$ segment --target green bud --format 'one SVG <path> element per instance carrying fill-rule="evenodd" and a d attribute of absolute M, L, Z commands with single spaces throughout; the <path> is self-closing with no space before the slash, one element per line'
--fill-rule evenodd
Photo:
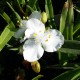
<path fill-rule="evenodd" d="M 22 55 L 23 55 L 23 47 L 21 45 L 19 48 L 19 54 Z"/>
<path fill-rule="evenodd" d="M 44 23 L 48 22 L 47 21 L 47 16 L 46 12 L 42 12 L 42 16 L 41 21 Z"/>
<path fill-rule="evenodd" d="M 31 62 L 31 65 L 34 72 L 39 73 L 40 71 L 40 63 L 37 61 L 33 62 Z"/>
<path fill-rule="evenodd" d="M 23 20 L 27 19 L 25 18 L 27 17 L 23 16 Z"/>

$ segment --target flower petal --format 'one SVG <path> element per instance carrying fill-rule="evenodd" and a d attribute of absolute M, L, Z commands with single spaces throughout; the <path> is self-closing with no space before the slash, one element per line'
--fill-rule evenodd
<path fill-rule="evenodd" d="M 24 33 L 25 29 L 24 28 L 20 28 L 14 35 L 15 38 L 20 38 Z"/>
<path fill-rule="evenodd" d="M 45 25 L 39 20 L 34 18 L 32 18 L 28 20 L 26 25 L 27 27 L 28 28 L 34 31 L 34 33 L 39 33 L 37 34 L 44 33 L 45 29 Z"/>
<path fill-rule="evenodd" d="M 25 31 L 25 35 L 24 39 L 29 38 L 31 38 L 33 34 L 34 33 L 32 29 L 28 29 Z"/>
<path fill-rule="evenodd" d="M 34 18 L 39 19 L 40 21 L 41 17 L 41 13 L 37 11 L 36 11 L 32 12 L 32 13 L 29 17 L 29 19 Z"/>
<path fill-rule="evenodd" d="M 28 40 L 24 43 L 23 48 L 24 52 L 23 50 L 23 55 L 24 59 L 30 62 L 33 62 L 40 59 L 42 56 L 44 51 L 40 44 L 36 43 L 33 39 L 30 39 Z"/>
<path fill-rule="evenodd" d="M 26 30 L 27 26 L 26 28 L 27 20 L 22 20 L 20 23 L 19 27 L 21 28 L 25 28 Z"/>
<path fill-rule="evenodd" d="M 61 45 L 62 46 L 64 42 L 64 38 L 62 34 L 60 34 L 62 33 L 57 30 L 53 29 L 54 30 L 51 29 L 47 31 L 46 31 L 43 38 L 42 43 L 44 50 L 48 52 L 52 52 L 57 51 L 60 47 L 61 49 Z"/>

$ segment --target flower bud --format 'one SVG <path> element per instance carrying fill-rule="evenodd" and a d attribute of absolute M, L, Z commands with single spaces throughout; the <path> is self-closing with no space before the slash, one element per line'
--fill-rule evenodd
<path fill-rule="evenodd" d="M 23 20 L 27 20 L 26 19 L 28 20 L 29 19 L 28 15 L 27 17 L 23 16 Z"/>
<path fill-rule="evenodd" d="M 23 20 L 27 19 L 25 18 L 27 17 L 23 16 Z"/>
<path fill-rule="evenodd" d="M 40 71 L 40 63 L 37 61 L 33 62 L 31 62 L 31 65 L 34 72 L 39 73 Z"/>
<path fill-rule="evenodd" d="M 22 55 L 23 55 L 23 46 L 20 46 L 19 49 L 19 54 Z"/>
<path fill-rule="evenodd" d="M 21 25 L 20 24 L 20 21 L 18 19 L 16 25 L 17 26 Z"/>
<path fill-rule="evenodd" d="M 47 21 L 47 16 L 46 12 L 42 12 L 42 16 L 41 21 L 44 23 L 48 22 Z"/>

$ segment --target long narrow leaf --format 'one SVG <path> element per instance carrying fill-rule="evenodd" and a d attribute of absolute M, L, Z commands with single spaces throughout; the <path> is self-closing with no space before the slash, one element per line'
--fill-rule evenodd
<path fill-rule="evenodd" d="M 14 34 L 15 26 L 13 22 L 12 22 L 10 18 L 4 11 L 0 9 L 0 15 L 5 19 L 8 24 L 3 31 L 0 36 L 0 52 L 4 47 Z"/>
<path fill-rule="evenodd" d="M 49 19 L 53 19 L 54 18 L 54 14 L 53 10 L 52 1 L 50 0 L 45 0 L 45 9 Z"/>
<path fill-rule="evenodd" d="M 75 6 L 74 8 L 78 13 L 77 12 L 77 17 L 75 21 L 76 23 L 74 27 L 74 30 L 73 35 L 78 31 L 80 30 L 80 7 L 79 9 L 80 6 L 78 7 Z"/>
<path fill-rule="evenodd" d="M 64 48 L 76 49 L 80 50 L 80 41 L 74 40 L 65 40 L 63 47 Z"/>
<path fill-rule="evenodd" d="M 80 68 L 76 68 L 78 69 L 67 71 L 65 72 L 53 79 L 51 80 L 74 80 L 78 77 L 80 76 Z"/>
<path fill-rule="evenodd" d="M 17 0 L 19 3 L 20 4 L 24 5 L 25 4 L 25 0 Z"/>
<path fill-rule="evenodd" d="M 72 40 L 65 40 L 64 44 L 60 50 L 59 48 L 59 52 L 70 54 L 75 54 L 73 55 L 78 54 L 80 55 L 80 41 Z M 76 46 L 76 47 L 75 48 L 75 46 Z"/>
<path fill-rule="evenodd" d="M 0 15 L 5 19 L 8 24 L 11 24 L 10 29 L 16 28 L 15 27 L 9 16 L 2 10 L 0 8 Z"/>
<path fill-rule="evenodd" d="M 63 48 L 59 49 L 59 52 L 70 54 L 75 54 L 73 55 L 79 54 L 80 56 L 80 50 L 67 48 Z"/>
<path fill-rule="evenodd" d="M 66 3 L 64 4 L 61 16 L 60 21 L 60 30 L 63 34 L 64 28 L 65 30 L 66 21 L 68 10 L 68 2 L 64 2 Z"/>
<path fill-rule="evenodd" d="M 68 28 L 69 33 L 68 36 L 70 40 L 73 40 L 73 27 L 74 23 L 73 25 L 74 21 L 74 16 L 73 5 L 72 0 L 69 0 L 68 3 L 69 4 L 68 13 L 67 18 L 68 16 L 67 20 L 67 24 L 66 24 Z"/>
<path fill-rule="evenodd" d="M 78 23 L 74 26 L 74 30 L 73 35 L 79 30 L 80 30 L 80 23 Z"/>
<path fill-rule="evenodd" d="M 64 35 L 64 36 L 67 40 L 68 31 L 66 26 L 66 22 L 68 11 L 68 6 L 69 6 L 67 1 L 66 1 L 63 7 L 60 19 L 60 30 Z M 68 54 L 64 54 L 64 52 L 59 52 L 58 55 L 61 66 L 62 65 L 66 62 L 67 62 L 68 58 Z"/>
<path fill-rule="evenodd" d="M 27 7 L 32 13 L 34 11 L 33 7 L 32 9 L 28 4 Z"/>
<path fill-rule="evenodd" d="M 0 52 L 3 48 L 11 38 L 14 34 L 14 32 L 9 29 L 10 25 L 9 26 L 8 24 L 2 33 L 0 37 Z"/>
<path fill-rule="evenodd" d="M 29 0 L 29 4 L 28 5 L 35 10 L 35 7 L 37 0 Z"/>
<path fill-rule="evenodd" d="M 10 4 L 11 3 L 7 2 L 8 5 L 13 12 L 16 16 L 17 19 L 20 20 L 21 20 L 21 19 L 20 15 L 16 12 Z"/>
<path fill-rule="evenodd" d="M 43 75 L 39 75 L 34 78 L 31 80 L 39 80 L 39 78 L 43 77 Z"/>

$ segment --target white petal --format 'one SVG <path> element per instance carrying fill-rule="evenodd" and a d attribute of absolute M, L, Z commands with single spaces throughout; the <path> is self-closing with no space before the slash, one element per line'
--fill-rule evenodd
<path fill-rule="evenodd" d="M 61 46 L 62 46 L 64 42 L 64 38 L 62 34 L 60 33 L 62 32 L 58 32 L 60 31 L 53 29 L 54 30 L 49 29 L 51 30 L 46 31 L 44 35 L 44 37 L 42 43 L 43 47 L 45 50 L 45 51 L 49 52 L 53 52 L 59 50 L 57 49 L 61 48 Z"/>
<path fill-rule="evenodd" d="M 40 59 L 42 56 L 44 52 L 44 51 L 40 44 L 36 43 L 35 42 L 32 38 L 32 40 L 30 39 L 28 40 L 24 43 L 23 48 L 24 52 L 23 50 L 23 55 L 24 59 L 30 62 L 33 62 Z"/>
<path fill-rule="evenodd" d="M 24 28 L 20 28 L 14 35 L 15 38 L 19 38 L 24 34 L 25 30 Z"/>
<path fill-rule="evenodd" d="M 32 13 L 29 17 L 29 19 L 34 18 L 39 19 L 40 21 L 41 17 L 41 13 L 37 11 L 36 11 L 32 12 Z"/>
<path fill-rule="evenodd" d="M 20 23 L 19 27 L 21 28 L 25 28 L 26 29 L 27 20 L 22 20 Z"/>
<path fill-rule="evenodd" d="M 25 31 L 25 35 L 24 39 L 27 38 L 31 38 L 33 34 L 34 33 L 32 29 L 28 29 Z"/>
<path fill-rule="evenodd" d="M 34 18 L 32 18 L 27 21 L 27 26 L 26 24 L 27 28 L 28 28 L 34 31 L 34 33 L 39 33 L 37 34 L 44 33 L 45 29 L 45 25 L 39 20 Z"/>

